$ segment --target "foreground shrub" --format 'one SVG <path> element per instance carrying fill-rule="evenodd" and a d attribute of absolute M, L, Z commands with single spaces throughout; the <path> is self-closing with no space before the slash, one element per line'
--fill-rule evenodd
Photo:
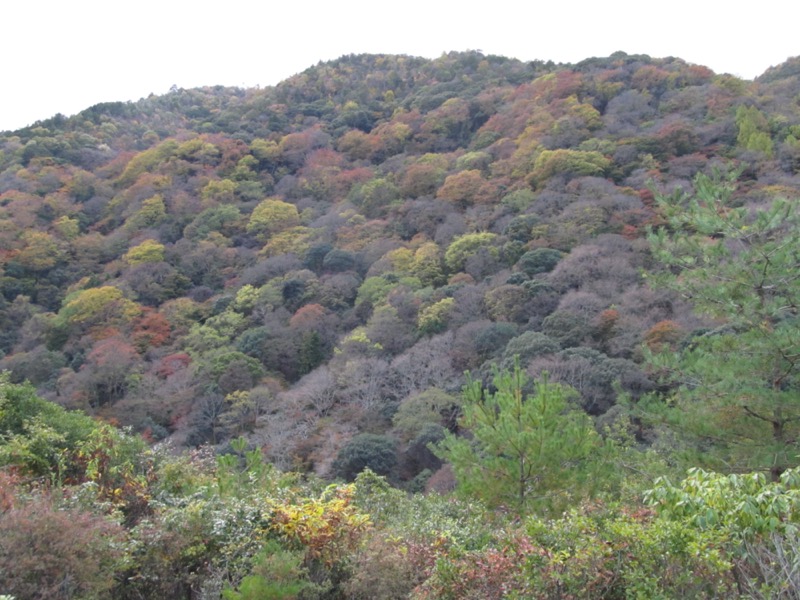
<path fill-rule="evenodd" d="M 599 506 L 571 512 L 559 521 L 548 523 L 534 520 L 529 523 L 528 530 L 533 545 L 541 549 L 526 565 L 527 574 L 536 592 L 546 597 L 557 597 L 564 588 L 579 598 L 729 598 L 734 596 L 735 584 L 732 573 L 732 565 L 724 550 L 726 537 L 718 532 L 697 530 L 682 523 L 659 518 L 649 510 L 641 509 L 633 511 L 618 507 L 611 509 Z"/>
<path fill-rule="evenodd" d="M 353 485 L 336 486 L 332 485 L 327 488 L 319 498 L 309 498 L 297 504 L 283 502 L 274 503 L 270 517 L 272 530 L 276 533 L 291 547 L 304 551 L 307 560 L 319 560 L 328 565 L 342 559 L 357 546 L 363 533 L 369 528 L 369 516 L 360 512 L 351 502 L 355 490 Z"/>
<path fill-rule="evenodd" d="M 314 586 L 305 578 L 305 573 L 302 564 L 302 553 L 286 551 L 275 540 L 268 542 L 255 558 L 252 572 L 243 579 L 237 590 L 228 588 L 223 591 L 223 600 L 262 600 L 269 599 L 273 600 L 297 598 L 300 592 Z"/>
<path fill-rule="evenodd" d="M 443 549 L 441 545 L 394 537 L 385 531 L 371 537 L 354 557 L 351 578 L 343 585 L 347 598 L 354 600 L 370 600 L 377 598 L 384 600 L 406 600 L 414 589 L 430 575 L 437 557 Z"/>
<path fill-rule="evenodd" d="M 800 600 L 800 536 L 794 529 L 784 534 L 774 533 L 751 542 L 745 542 L 745 550 L 741 559 L 737 561 L 737 569 L 742 586 L 746 591 L 748 597 L 762 600 Z"/>
<path fill-rule="evenodd" d="M 101 516 L 77 509 L 57 509 L 48 498 L 36 498 L 0 513 L 0 586 L 4 592 L 19 600 L 90 598 L 110 598 L 116 572 L 125 557 L 125 536 L 122 527 Z"/>
<path fill-rule="evenodd" d="M 369 514 L 373 525 L 392 537 L 409 542 L 426 544 L 440 552 L 451 546 L 468 549 L 484 548 L 500 526 L 496 523 L 503 518 L 487 510 L 482 504 L 433 493 L 427 495 L 417 494 L 410 495 L 390 485 L 386 479 L 367 469 L 359 475 L 355 482 L 356 492 L 354 503 L 363 512 Z"/>
<path fill-rule="evenodd" d="M 416 599 L 555 598 L 607 599 L 636 598 L 729 598 L 737 595 L 732 566 L 722 549 L 725 539 L 716 532 L 704 532 L 658 517 L 646 510 L 632 513 L 610 510 L 601 506 L 577 510 L 556 521 L 529 520 L 525 532 L 499 535 L 495 542 L 481 549 L 461 553 L 455 549 L 439 559 L 432 575 L 414 594 Z"/>
<path fill-rule="evenodd" d="M 208 597 L 219 597 L 225 582 L 239 582 L 251 569 L 253 558 L 261 548 L 269 524 L 262 518 L 266 503 L 255 498 L 243 499 L 219 496 L 211 490 L 204 490 L 191 497 L 173 499 L 173 505 L 162 505 L 159 511 L 138 523 L 130 532 L 134 542 L 127 568 L 119 578 L 120 582 L 114 593 L 115 600 L 138 600 L 142 598 L 195 598 L 201 591 Z"/>
<path fill-rule="evenodd" d="M 727 538 L 727 545 L 734 560 L 737 580 L 749 598 L 800 598 L 800 529 L 800 468 L 785 470 L 777 480 L 769 481 L 764 473 L 720 474 L 694 468 L 677 486 L 664 477 L 657 479 L 653 488 L 647 492 L 646 499 L 658 512 L 661 517 L 702 532 L 714 532 Z"/>
<path fill-rule="evenodd" d="M 416 589 L 412 597 L 418 600 L 451 599 L 476 600 L 530 597 L 531 584 L 526 580 L 523 568 L 528 553 L 534 550 L 526 538 L 515 540 L 507 540 L 497 548 L 489 547 L 479 550 L 465 552 L 453 551 L 439 558 L 432 576 L 424 583 Z"/>

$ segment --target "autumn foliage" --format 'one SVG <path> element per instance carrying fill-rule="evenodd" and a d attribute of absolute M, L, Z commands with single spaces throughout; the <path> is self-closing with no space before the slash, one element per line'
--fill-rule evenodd
<path fill-rule="evenodd" d="M 10 540 L 26 540 L 23 523 L 60 553 L 67 535 L 86 542 L 83 572 L 70 556 L 43 558 L 40 574 L 25 545 L 8 549 L 0 535 L 0 556 L 23 563 L 43 582 L 41 592 L 29 581 L 0 591 L 21 597 L 702 597 L 712 580 L 726 594 L 732 567 L 723 566 L 743 553 L 718 537 L 652 516 L 633 517 L 644 480 L 718 456 L 721 470 L 734 456 L 774 470 L 775 477 L 794 465 L 795 278 L 757 279 L 796 271 L 793 217 L 800 196 L 800 113 L 795 99 L 799 74 L 797 58 L 750 82 L 677 59 L 617 53 L 572 64 L 522 61 L 475 52 L 449 52 L 435 59 L 390 55 L 349 55 L 305 70 L 273 87 L 173 89 L 135 102 L 100 103 L 68 118 L 60 115 L 0 136 L 0 519 Z M 519 367 L 521 375 L 565 390 L 563 411 L 540 410 L 553 424 L 569 416 L 612 470 L 557 451 L 513 495 L 462 478 L 480 470 L 448 463 L 432 451 L 446 439 L 466 457 L 487 431 L 465 431 L 478 423 L 460 393 L 468 369 L 476 382 L 489 383 L 495 369 Z M 368 466 L 408 493 L 457 488 L 466 497 L 438 504 L 437 497 L 378 495 L 416 518 L 359 504 L 358 479 Z M 761 458 L 765 431 L 781 442 L 781 464 Z M 678 260 L 655 252 L 651 240 L 684 241 Z M 719 453 L 719 439 L 753 439 L 752 451 Z M 763 558 L 793 540 L 748 540 Z M 712 174 L 727 170 L 725 198 L 711 198 Z M 150 463 L 138 434 L 170 450 Z M 760 267 L 717 280 L 744 256 Z M 549 539 L 538 509 L 560 511 Z M 634 503 L 630 513 L 604 512 L 601 502 Z M 337 477 L 357 482 L 323 491 Z M 687 289 L 708 277 L 718 285 Z M 139 442 L 120 443 L 120 428 Z M 680 432 L 698 430 L 694 446 Z M 507 448 L 482 459 L 512 456 Z M 536 398 L 531 382 L 520 397 Z M 61 569 L 61 593 L 51 574 Z"/>

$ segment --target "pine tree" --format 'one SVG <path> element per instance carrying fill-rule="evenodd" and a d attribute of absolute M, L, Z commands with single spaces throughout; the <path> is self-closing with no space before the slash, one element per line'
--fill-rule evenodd
<path fill-rule="evenodd" d="M 480 382 L 469 379 L 463 394 L 463 414 L 460 424 L 471 436 L 457 437 L 450 433 L 435 449 L 438 455 L 452 464 L 460 491 L 484 500 L 489 506 L 509 508 L 521 515 L 531 510 L 555 509 L 566 504 L 571 496 L 579 495 L 590 485 L 589 477 L 602 443 L 586 414 L 569 408 L 569 400 L 578 393 L 567 386 L 549 382 L 546 373 L 535 385 L 534 394 L 526 396 L 523 391 L 530 382 L 516 360 L 513 370 L 495 370 L 493 384 L 497 391 L 492 392 L 483 388 Z"/>
<path fill-rule="evenodd" d="M 695 193 L 656 197 L 667 224 L 648 236 L 655 256 L 666 268 L 651 277 L 651 281 L 675 291 L 693 304 L 697 313 L 711 319 L 716 328 L 697 334 L 678 352 L 663 352 L 651 357 L 652 364 L 663 373 L 667 373 L 676 387 L 670 402 L 674 408 L 663 412 L 673 424 L 718 469 L 733 471 L 766 470 L 776 479 L 785 469 L 800 464 L 797 442 L 800 431 L 800 243 L 800 208 L 797 201 L 776 200 L 767 208 L 736 207 L 733 198 L 736 174 L 716 173 L 711 177 L 700 174 L 694 181 Z"/>

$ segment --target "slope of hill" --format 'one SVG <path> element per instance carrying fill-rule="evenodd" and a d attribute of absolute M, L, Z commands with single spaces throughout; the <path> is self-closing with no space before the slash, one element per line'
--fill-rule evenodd
<path fill-rule="evenodd" d="M 677 296 L 645 286 L 641 270 L 653 266 L 643 232 L 661 221 L 650 189 L 690 188 L 693 176 L 725 163 L 744 168 L 737 196 L 742 204 L 763 202 L 777 195 L 797 197 L 800 186 L 800 113 L 795 58 L 751 83 L 678 60 L 619 53 L 570 65 L 528 63 L 467 51 L 429 60 L 404 56 L 356 55 L 320 64 L 270 89 L 217 88 L 181 89 L 133 103 L 98 104 L 71 118 L 57 117 L 0 137 L 0 350 L 13 382 L 30 381 L 49 399 L 178 444 L 222 443 L 244 433 L 276 464 L 329 475 L 342 467 L 332 459 L 370 433 L 401 456 L 385 473 L 407 482 L 442 465 L 425 446 L 456 427 L 453 419 L 465 369 L 487 378 L 493 363 L 509 365 L 516 354 L 532 376 L 545 371 L 580 391 L 580 407 L 602 423 L 614 423 L 620 391 L 635 399 L 657 386 L 642 364 L 643 345 L 675 341 L 704 325 Z"/>

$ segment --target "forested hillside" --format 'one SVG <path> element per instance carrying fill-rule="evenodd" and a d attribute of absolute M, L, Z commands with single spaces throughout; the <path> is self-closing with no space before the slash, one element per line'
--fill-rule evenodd
<path fill-rule="evenodd" d="M 86 549 L 112 544 L 107 564 L 51 567 L 87 584 L 62 595 L 19 582 L 3 570 L 23 560 L 0 540 L 0 587 L 21 598 L 174 597 L 277 598 L 728 597 L 800 592 L 769 571 L 770 555 L 796 543 L 800 418 L 800 277 L 800 59 L 794 58 L 749 82 L 676 59 L 619 53 L 566 66 L 465 52 L 433 59 L 358 54 L 315 66 L 275 87 L 177 89 L 133 103 L 106 103 L 0 135 L 0 366 L 0 463 L 6 491 L 0 493 L 0 538 L 22 536 L 18 522 L 86 518 Z M 324 481 L 357 482 L 323 490 Z M 624 569 L 621 552 L 638 558 Z"/>

